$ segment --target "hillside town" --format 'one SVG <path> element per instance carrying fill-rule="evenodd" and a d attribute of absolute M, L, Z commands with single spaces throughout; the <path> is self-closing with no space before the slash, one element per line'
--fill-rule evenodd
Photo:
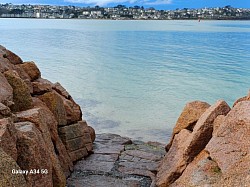
<path fill-rule="evenodd" d="M 158 10 L 152 7 L 150 8 L 145 8 L 142 6 L 138 6 L 128 7 L 124 5 L 118 5 L 114 7 L 102 7 L 98 6 L 92 7 L 63 6 L 41 5 L 16 5 L 9 3 L 4 4 L 0 4 L 0 18 L 32 18 L 55 19 L 103 19 L 126 20 L 132 19 L 135 20 L 151 20 L 192 19 L 224 20 L 250 20 L 250 9 L 238 8 L 231 7 L 230 5 L 224 7 L 206 8 L 208 7 L 197 9 L 187 8 L 172 10 Z"/>

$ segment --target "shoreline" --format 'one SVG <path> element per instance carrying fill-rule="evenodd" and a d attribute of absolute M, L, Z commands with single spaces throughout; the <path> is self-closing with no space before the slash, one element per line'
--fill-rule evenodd
<path fill-rule="evenodd" d="M 101 21 L 99 20 L 108 21 L 198 21 L 199 19 L 198 18 L 196 19 L 93 19 L 71 18 L 40 18 L 18 17 L 0 17 L 0 19 L 23 19 L 40 20 L 89 20 L 91 21 L 96 20 Z M 200 22 L 201 21 L 250 21 L 250 17 L 249 19 L 200 19 Z"/>

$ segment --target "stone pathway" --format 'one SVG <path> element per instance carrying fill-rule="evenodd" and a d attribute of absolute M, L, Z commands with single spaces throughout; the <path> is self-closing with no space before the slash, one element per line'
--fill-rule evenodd
<path fill-rule="evenodd" d="M 153 142 L 145 143 L 141 141 L 133 141 L 128 138 L 113 134 L 98 134 L 94 143 L 94 154 L 92 154 L 83 160 L 78 161 L 74 167 L 74 171 L 71 176 L 67 181 L 67 186 L 70 187 L 151 187 L 155 186 L 155 177 L 157 168 L 160 161 L 163 157 L 165 152 L 164 145 L 159 143 Z"/>

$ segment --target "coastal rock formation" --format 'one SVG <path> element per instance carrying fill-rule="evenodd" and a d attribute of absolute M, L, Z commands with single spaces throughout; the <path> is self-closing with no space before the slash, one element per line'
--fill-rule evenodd
<path fill-rule="evenodd" d="M 64 187 L 66 184 L 66 179 L 73 170 L 73 162 L 82 159 L 91 153 L 93 146 L 92 144 L 95 138 L 95 132 L 82 118 L 82 112 L 79 105 L 75 103 L 73 99 L 63 87 L 58 83 L 54 84 L 47 80 L 42 78 L 40 71 L 34 62 L 23 62 L 22 59 L 12 52 L 1 46 L 0 47 L 0 142 L 0 160 L 1 164 L 0 186 L 42 186 L 60 186 Z"/>
<path fill-rule="evenodd" d="M 168 151 L 171 146 L 175 135 L 179 133 L 182 129 L 186 129 L 192 131 L 196 123 L 200 117 L 210 106 L 208 103 L 200 101 L 192 101 L 194 102 L 187 103 L 177 121 L 175 126 L 173 130 L 172 136 L 170 142 L 166 147 L 166 151 Z"/>
<path fill-rule="evenodd" d="M 193 129 L 183 129 L 175 135 L 167 153 L 159 166 L 156 181 L 157 186 L 161 187 L 165 187 L 169 186 L 173 187 L 194 186 L 211 186 L 215 187 L 228 186 L 248 186 L 250 183 L 250 175 L 249 171 L 250 163 L 250 154 L 249 150 L 250 140 L 250 102 L 247 96 L 242 99 L 236 101 L 231 110 L 225 101 L 218 101 L 207 109 L 205 111 L 194 125 Z"/>

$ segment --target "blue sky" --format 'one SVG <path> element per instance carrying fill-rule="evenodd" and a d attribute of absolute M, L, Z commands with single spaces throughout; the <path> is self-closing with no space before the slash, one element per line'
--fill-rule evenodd
<path fill-rule="evenodd" d="M 128 6 L 132 6 L 137 5 L 147 7 L 154 7 L 158 9 L 166 9 L 187 8 L 192 8 L 213 7 L 222 7 L 228 5 L 230 5 L 234 7 L 245 8 L 250 8 L 250 0 L 3 0 L 5 1 L 0 0 L 0 3 L 26 4 L 40 4 L 61 5 L 65 5 L 86 6 L 93 6 L 98 5 L 106 7 L 109 7 L 114 6 L 118 4 L 122 4 Z"/>

